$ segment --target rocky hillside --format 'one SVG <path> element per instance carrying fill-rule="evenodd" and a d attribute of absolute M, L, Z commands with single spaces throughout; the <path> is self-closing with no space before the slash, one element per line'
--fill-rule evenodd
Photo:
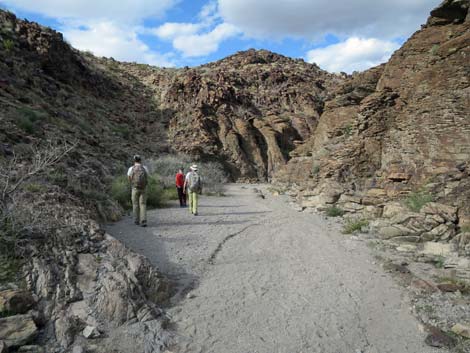
<path fill-rule="evenodd" d="M 342 79 L 338 76 L 329 74 L 321 70 L 317 66 L 262 50 L 248 50 L 228 57 L 220 61 L 197 67 L 178 70 L 163 70 L 130 64 L 119 64 L 121 69 L 137 78 L 153 91 L 161 109 L 165 111 L 168 121 L 168 135 L 171 146 L 174 151 L 211 159 L 222 160 L 235 180 L 266 180 L 271 177 L 274 171 L 287 162 L 290 153 L 296 145 L 309 137 L 315 129 L 323 109 L 324 100 L 330 88 Z"/>
<path fill-rule="evenodd" d="M 466 230 L 470 224 L 470 19 L 469 11 L 470 2 L 446 0 L 432 12 L 428 22 L 398 50 L 386 64 L 354 75 L 337 87 L 326 102 L 317 127 L 308 140 L 291 153 L 293 157 L 286 167 L 276 173 L 276 180 L 292 186 L 299 201 L 303 206 L 324 209 L 337 205 L 347 212 L 361 214 L 368 217 L 406 212 L 396 203 L 394 212 L 385 204 L 397 200 L 415 203 L 414 211 L 418 211 L 421 205 L 432 200 L 449 205 L 452 216 L 446 220 L 431 222 L 423 213 L 390 220 L 379 226 L 383 238 L 400 238 L 414 241 L 427 240 L 450 240 L 459 229 Z"/>

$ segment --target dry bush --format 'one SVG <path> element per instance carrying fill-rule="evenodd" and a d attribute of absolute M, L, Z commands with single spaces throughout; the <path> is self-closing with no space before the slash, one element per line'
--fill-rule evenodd
<path fill-rule="evenodd" d="M 76 145 L 63 142 L 56 142 L 40 147 L 32 147 L 31 152 L 29 156 L 19 156 L 14 154 L 9 158 L 0 159 L 0 250 L 3 255 L 12 256 L 16 256 L 20 254 L 26 236 L 35 230 L 40 229 L 46 229 L 48 225 L 41 215 L 41 210 L 33 210 L 27 205 L 23 204 L 19 196 L 21 192 L 26 191 L 31 192 L 33 184 L 29 183 L 30 181 L 49 169 L 63 159 L 68 153 L 74 149 Z"/>

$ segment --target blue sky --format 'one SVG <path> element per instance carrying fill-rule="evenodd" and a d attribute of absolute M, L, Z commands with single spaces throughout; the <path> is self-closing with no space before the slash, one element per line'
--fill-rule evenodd
<path fill-rule="evenodd" d="M 139 62 L 160 66 L 194 66 L 217 60 L 241 50 L 252 48 L 268 50 L 319 64 L 322 68 L 333 72 L 363 70 L 386 61 L 403 42 L 425 22 L 430 10 L 438 4 L 439 0 L 252 0 L 122 0 L 118 3 L 114 0 L 0 0 L 0 6 L 14 12 L 19 17 L 38 22 L 62 32 L 67 40 L 76 48 L 90 51 L 99 56 L 113 57 L 118 60 Z"/>

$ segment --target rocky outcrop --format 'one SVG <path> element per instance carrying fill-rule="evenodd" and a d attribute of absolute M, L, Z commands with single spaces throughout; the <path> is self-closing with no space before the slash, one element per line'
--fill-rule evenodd
<path fill-rule="evenodd" d="M 333 84 L 342 80 L 340 76 L 332 75 L 321 70 L 315 65 L 288 58 L 263 50 L 250 50 L 238 53 L 220 61 L 198 67 L 179 70 L 158 70 L 126 64 L 119 66 L 141 80 L 154 91 L 162 109 L 168 112 L 169 140 L 174 151 L 223 161 L 234 179 L 243 180 L 266 180 L 289 159 L 289 153 L 311 135 L 315 129 L 323 109 L 323 103 L 329 89 Z"/>
<path fill-rule="evenodd" d="M 276 180 L 290 185 L 303 205 L 324 208 L 337 204 L 347 212 L 364 214 L 369 217 L 381 215 L 387 202 L 413 197 L 426 197 L 457 209 L 457 215 L 453 227 L 465 227 L 469 221 L 469 209 L 470 153 L 469 88 L 470 22 L 468 14 L 468 1 L 444 1 L 432 14 L 426 25 L 412 36 L 392 57 L 388 63 L 362 73 L 356 73 L 331 94 L 331 98 L 326 102 L 316 130 L 306 142 L 291 153 L 293 157 L 286 166 L 276 174 Z M 441 230 L 449 240 L 455 233 L 449 234 L 442 225 L 436 232 L 441 237 Z M 416 195 L 410 193 L 417 190 Z"/>

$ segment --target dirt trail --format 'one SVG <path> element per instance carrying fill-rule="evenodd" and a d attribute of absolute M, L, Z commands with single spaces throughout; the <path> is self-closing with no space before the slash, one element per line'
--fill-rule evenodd
<path fill-rule="evenodd" d="M 153 211 L 149 215 L 149 228 L 135 227 L 130 218 L 109 227 L 108 231 L 136 251 L 146 256 L 179 286 L 167 310 L 181 339 L 177 352 L 225 353 L 389 353 L 421 353 L 436 352 L 423 344 L 425 335 L 409 312 L 403 290 L 374 261 L 364 243 L 341 234 L 338 226 L 316 215 L 291 209 L 283 196 L 272 196 L 267 193 L 263 200 L 253 189 L 261 186 L 228 185 L 227 197 L 202 197 L 199 217 L 190 215 L 187 209 L 171 208 Z"/>

